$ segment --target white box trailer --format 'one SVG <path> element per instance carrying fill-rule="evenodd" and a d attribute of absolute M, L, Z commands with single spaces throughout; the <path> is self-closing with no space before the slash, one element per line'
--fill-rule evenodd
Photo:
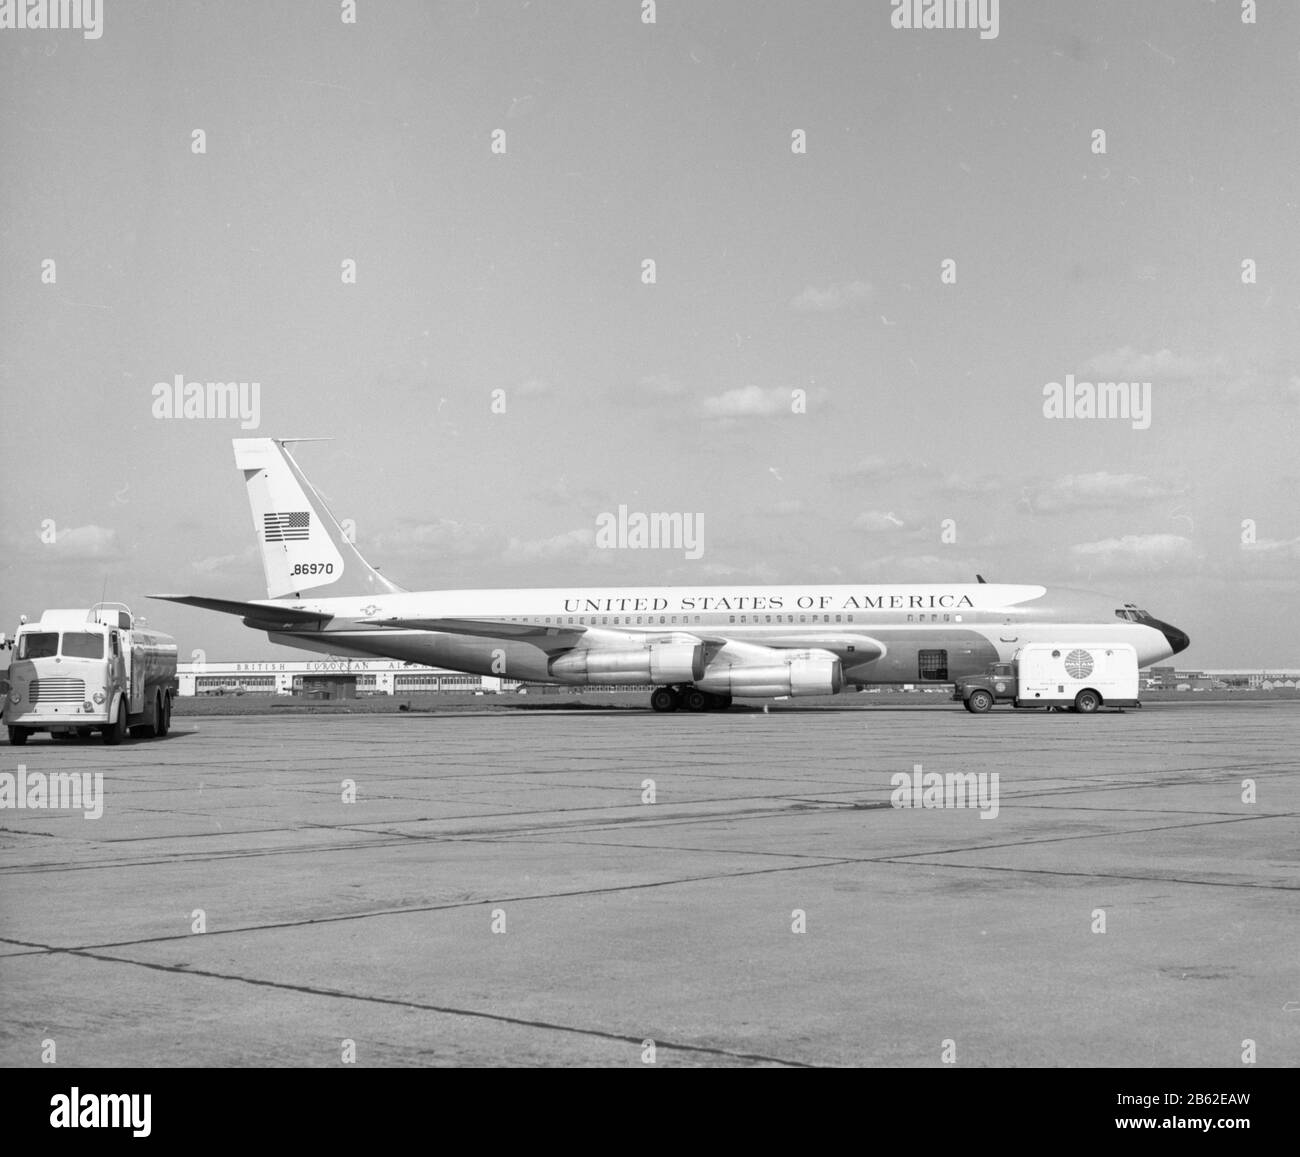
<path fill-rule="evenodd" d="M 106 744 L 119 744 L 129 729 L 133 737 L 165 737 L 170 727 L 172 701 L 178 691 L 176 642 L 170 636 L 144 628 L 121 603 L 101 603 L 87 609 L 45 611 L 37 623 L 24 622 L 17 631 L 3 704 L 3 719 L 11 745 L 22 745 L 34 732 L 47 731 L 57 738 L 84 737 L 98 730 Z"/>
<path fill-rule="evenodd" d="M 1085 713 L 1093 712 L 1104 706 L 1112 707 L 1140 706 L 1137 650 L 1130 644 L 1102 643 L 1025 644 L 1017 654 L 1018 683 L 1015 704 L 1020 707 L 1069 707 Z"/>

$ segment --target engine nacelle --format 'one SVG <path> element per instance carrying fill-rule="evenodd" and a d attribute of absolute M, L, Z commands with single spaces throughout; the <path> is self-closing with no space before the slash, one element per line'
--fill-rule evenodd
<path fill-rule="evenodd" d="M 649 683 L 660 685 L 698 681 L 704 672 L 704 646 L 702 642 L 652 643 L 645 647 L 633 649 L 576 649 L 551 660 L 549 669 L 552 676 L 566 682 L 606 685 Z"/>
<path fill-rule="evenodd" d="M 830 651 L 812 650 L 795 652 L 782 662 L 710 667 L 703 678 L 695 681 L 696 686 L 705 691 L 742 697 L 826 695 L 839 693 L 844 683 L 840 659 Z"/>

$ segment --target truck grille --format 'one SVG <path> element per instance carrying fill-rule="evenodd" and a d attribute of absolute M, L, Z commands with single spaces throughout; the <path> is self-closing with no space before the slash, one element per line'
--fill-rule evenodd
<path fill-rule="evenodd" d="M 31 680 L 29 694 L 31 703 L 48 702 L 83 702 L 85 698 L 85 680 L 67 677 L 57 677 Z"/>

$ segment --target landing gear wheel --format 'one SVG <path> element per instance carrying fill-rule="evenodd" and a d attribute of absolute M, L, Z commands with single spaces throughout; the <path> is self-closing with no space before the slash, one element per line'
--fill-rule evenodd
<path fill-rule="evenodd" d="M 987 713 L 994 706 L 994 699 L 991 693 L 985 690 L 974 690 L 966 700 L 967 708 L 973 713 Z"/>
<path fill-rule="evenodd" d="M 709 699 L 709 703 L 707 709 L 713 711 L 725 711 L 732 705 L 732 697 L 729 695 L 710 694 Z"/>
<path fill-rule="evenodd" d="M 702 712 L 708 709 L 710 697 L 704 692 L 696 688 L 690 688 L 684 692 L 682 699 L 686 709 L 692 712 Z"/>
<path fill-rule="evenodd" d="M 1101 697 L 1094 690 L 1084 690 L 1077 695 L 1075 701 L 1075 710 L 1080 713 L 1095 713 L 1101 705 Z"/>
<path fill-rule="evenodd" d="M 122 743 L 127 731 L 127 715 L 125 697 L 120 702 L 115 722 L 111 725 L 105 727 L 101 733 L 102 741 L 105 745 L 118 745 Z"/>
<path fill-rule="evenodd" d="M 677 697 L 669 687 L 661 687 L 655 689 L 651 697 L 651 707 L 657 712 L 665 713 L 675 711 L 678 705 Z"/>
<path fill-rule="evenodd" d="M 8 726 L 7 730 L 9 741 L 12 746 L 21 746 L 25 744 L 30 733 L 29 729 L 15 726 Z"/>

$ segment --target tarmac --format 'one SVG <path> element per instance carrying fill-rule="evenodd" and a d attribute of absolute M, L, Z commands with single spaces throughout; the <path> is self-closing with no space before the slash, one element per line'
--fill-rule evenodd
<path fill-rule="evenodd" d="M 36 1067 L 54 1042 L 57 1064 L 75 1066 L 1156 1066 L 1300 1065 L 1300 712 L 1294 703 L 1162 705 L 1090 716 L 1007 710 L 976 717 L 947 701 L 919 706 L 681 714 L 607 710 L 179 718 L 170 737 L 109 746 L 34 738 L 22 749 L 0 746 L 0 773 L 102 772 L 103 813 L 7 807 L 0 811 L 0 1064 Z M 892 776 L 922 772 L 984 774 L 985 806 L 891 806 Z"/>

